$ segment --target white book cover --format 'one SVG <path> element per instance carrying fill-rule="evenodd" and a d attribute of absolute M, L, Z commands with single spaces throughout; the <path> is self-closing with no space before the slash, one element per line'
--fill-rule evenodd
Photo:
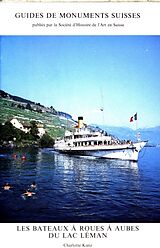
<path fill-rule="evenodd" d="M 160 70 L 160 3 L 155 1 L 149 2 L 89 2 L 85 1 L 77 2 L 57 1 L 59 2 L 1 1 L 0 6 L 0 70 L 1 110 L 0 127 L 3 131 L 7 121 L 11 119 L 23 119 L 23 130 L 25 122 L 35 121 L 54 139 L 59 137 L 69 125 L 75 125 L 78 116 L 83 116 L 85 123 L 99 126 L 115 133 L 126 139 L 135 138 L 135 129 L 149 142 L 137 163 L 131 162 L 68 156 L 56 153 L 53 148 L 31 147 L 26 147 L 19 136 L 13 137 L 9 140 L 7 132 L 5 137 L 1 133 L 0 154 L 0 221 L 1 244 L 6 247 L 14 246 L 18 248 L 23 247 L 71 248 L 128 247 L 143 246 L 147 248 L 158 245 L 158 235 L 160 216 L 160 199 L 159 184 L 160 168 L 159 132 Z M 32 188 L 32 196 L 27 199 L 25 193 L 28 188 Z M 10 183 L 12 187 L 8 190 L 3 183 Z M 32 184 L 36 181 L 36 189 Z M 53 109 L 60 112 L 53 113 Z"/>

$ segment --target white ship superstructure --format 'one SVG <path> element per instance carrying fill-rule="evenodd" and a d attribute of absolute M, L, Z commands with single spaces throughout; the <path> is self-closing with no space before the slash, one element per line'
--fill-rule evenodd
<path fill-rule="evenodd" d="M 139 153 L 144 146 L 148 142 L 144 141 L 133 142 L 129 141 L 120 141 L 119 139 L 112 137 L 114 136 L 108 135 L 105 131 L 99 130 L 100 131 L 95 131 L 90 128 L 85 127 L 83 124 L 83 118 L 79 116 L 78 120 L 78 124 L 77 129 L 76 127 L 74 131 L 66 131 L 65 134 L 64 138 L 56 141 L 54 146 L 55 150 L 59 151 L 60 152 L 69 154 L 87 156 L 91 156 L 112 159 L 120 159 L 124 160 L 137 161 Z"/>

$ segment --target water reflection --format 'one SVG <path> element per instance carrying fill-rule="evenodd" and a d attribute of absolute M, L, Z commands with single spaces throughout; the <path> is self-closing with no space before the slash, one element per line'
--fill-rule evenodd
<path fill-rule="evenodd" d="M 106 196 L 111 198 L 113 191 L 120 193 L 124 193 L 124 189 L 130 189 L 133 191 L 139 191 L 139 175 L 138 164 L 134 162 L 113 160 L 99 159 L 94 159 L 91 157 L 80 157 L 70 156 L 59 154 L 54 154 L 56 163 L 56 166 L 63 168 L 63 179 L 61 183 L 64 188 L 68 189 L 71 183 L 71 188 L 79 195 L 83 193 L 87 194 L 91 192 L 95 195 L 97 191 L 98 194 L 106 192 L 104 195 L 109 194 Z M 114 185 L 115 183 L 119 186 Z"/>
<path fill-rule="evenodd" d="M 78 169 L 81 171 L 85 169 L 89 170 L 88 166 L 94 166 L 99 168 L 99 173 L 103 175 L 104 177 L 104 173 L 103 169 L 105 169 L 105 171 L 111 167 L 114 167 L 118 169 L 123 169 L 123 170 L 127 169 L 131 171 L 133 173 L 138 176 L 138 164 L 137 162 L 127 161 L 117 160 L 99 159 L 93 157 L 75 156 L 64 155 L 56 153 L 54 153 L 55 160 L 58 165 L 63 166 L 64 170 L 64 173 L 68 173 L 70 169 Z"/>
<path fill-rule="evenodd" d="M 158 201 L 156 204 L 159 194 L 157 190 L 159 185 L 158 168 L 155 173 L 153 169 L 159 161 L 159 157 L 152 163 L 151 159 L 145 159 L 138 164 L 134 162 L 116 160 L 98 159 L 91 157 L 80 157 L 64 155 L 56 153 L 52 150 L 46 149 L 24 149 L 26 150 L 7 151 L 0 156 L 0 177 L 1 187 L 5 182 L 9 182 L 13 187 L 12 192 L 0 192 L 0 199 L 1 209 L 5 209 L 3 216 L 4 220 L 23 222 L 33 221 L 42 222 L 89 222 L 128 221 L 134 222 L 145 216 L 147 220 L 148 216 L 158 216 Z M 37 185 L 36 194 L 36 198 L 24 201 L 21 196 L 34 180 Z M 144 208 L 151 211 L 156 206 L 157 212 L 152 211 L 152 215 L 145 214 Z M 22 160 L 22 154 L 26 154 L 26 159 Z M 12 156 L 16 151 L 16 157 Z"/>

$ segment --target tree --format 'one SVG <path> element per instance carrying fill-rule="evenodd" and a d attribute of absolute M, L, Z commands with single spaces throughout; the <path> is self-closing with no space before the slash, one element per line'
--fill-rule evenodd
<path fill-rule="evenodd" d="M 27 109 L 31 111 L 32 111 L 32 108 L 30 104 L 28 103 L 27 102 L 26 109 Z"/>
<path fill-rule="evenodd" d="M 54 141 L 52 137 L 47 134 L 45 134 L 41 137 L 40 141 L 40 145 L 41 147 L 45 147 L 50 148 L 48 147 L 53 147 L 54 143 Z"/>
<path fill-rule="evenodd" d="M 6 141 L 14 141 L 14 138 L 16 141 L 20 141 L 22 139 L 23 131 L 20 130 L 14 127 L 11 122 L 7 121 L 3 126 L 1 123 L 0 128 L 0 138 L 1 142 Z"/>
<path fill-rule="evenodd" d="M 1 140 L 6 141 L 12 141 L 15 135 L 15 131 L 14 133 L 15 130 L 12 124 L 8 121 L 4 124 L 6 125 L 2 125 L 1 128 L 0 132 L 1 134 Z"/>
<path fill-rule="evenodd" d="M 40 137 L 38 135 L 39 131 L 38 130 L 36 121 L 31 121 L 31 126 L 30 133 L 33 138 L 34 139 L 36 140 Z"/>
<path fill-rule="evenodd" d="M 53 107 L 52 105 L 50 108 L 52 110 L 52 114 L 57 114 L 57 112 Z"/>

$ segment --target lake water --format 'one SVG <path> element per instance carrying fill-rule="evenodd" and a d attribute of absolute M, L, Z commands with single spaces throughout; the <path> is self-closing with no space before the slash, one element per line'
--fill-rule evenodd
<path fill-rule="evenodd" d="M 140 158 L 138 163 L 132 162 L 113 160 L 99 159 L 95 159 L 91 157 L 77 157 L 59 154 L 50 149 L 36 149 L 2 150 L 0 152 L 0 222 L 28 223 L 41 222 L 49 223 L 74 222 L 78 223 L 89 222 L 87 223 L 99 222 L 103 223 L 110 222 L 138 222 L 142 223 L 149 222 L 160 222 L 160 148 L 156 147 L 146 147 L 140 154 Z M 37 185 L 33 197 L 26 198 L 21 195 L 28 189 L 34 180 Z M 4 190 L 3 186 L 7 181 L 14 187 L 9 190 Z M 25 154 L 25 159 L 21 158 Z"/>

